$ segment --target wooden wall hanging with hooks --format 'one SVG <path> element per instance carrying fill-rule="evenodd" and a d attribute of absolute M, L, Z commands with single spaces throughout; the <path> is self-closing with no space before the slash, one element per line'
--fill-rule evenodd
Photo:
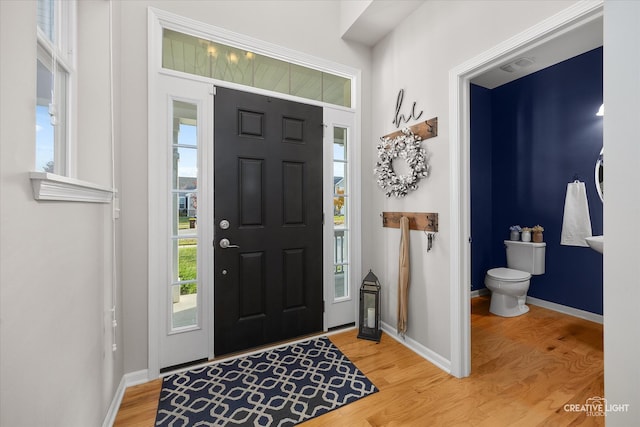
<path fill-rule="evenodd" d="M 438 136 L 438 121 L 437 117 L 419 123 L 409 127 L 412 132 L 423 140 L 424 140 Z M 386 138 L 392 139 L 398 136 L 402 135 L 402 131 L 399 130 L 382 137 L 383 139 Z"/>
<path fill-rule="evenodd" d="M 409 219 L 409 226 L 410 230 L 415 230 L 431 232 L 438 232 L 438 213 L 403 212 L 384 212 L 381 214 L 382 218 L 382 223 L 383 227 L 400 228 L 400 218 L 404 216 Z"/>

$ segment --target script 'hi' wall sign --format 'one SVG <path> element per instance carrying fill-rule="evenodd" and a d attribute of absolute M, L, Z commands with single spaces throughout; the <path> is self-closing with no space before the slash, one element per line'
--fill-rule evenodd
<path fill-rule="evenodd" d="M 405 197 L 409 192 L 418 189 L 417 182 L 422 178 L 428 177 L 429 167 L 426 156 L 426 150 L 421 147 L 420 141 L 437 136 L 437 117 L 391 133 L 380 138 L 381 142 L 377 145 L 378 161 L 374 170 L 378 185 L 384 189 L 387 197 L 394 196 L 398 198 Z M 418 120 L 423 114 L 423 110 L 417 111 L 417 102 L 414 101 L 407 117 L 402 111 L 405 90 L 401 89 L 396 99 L 395 113 L 393 123 L 397 128 L 413 120 Z M 398 158 L 405 160 L 411 170 L 408 174 L 399 175 L 394 171 L 393 161 Z"/>

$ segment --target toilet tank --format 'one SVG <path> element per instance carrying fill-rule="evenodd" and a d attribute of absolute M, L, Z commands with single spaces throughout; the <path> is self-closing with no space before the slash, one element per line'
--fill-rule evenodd
<path fill-rule="evenodd" d="M 546 243 L 539 243 L 515 241 L 505 240 L 506 253 L 507 259 L 507 267 L 513 269 L 527 272 L 533 275 L 540 275 L 545 273 L 545 261 Z"/>

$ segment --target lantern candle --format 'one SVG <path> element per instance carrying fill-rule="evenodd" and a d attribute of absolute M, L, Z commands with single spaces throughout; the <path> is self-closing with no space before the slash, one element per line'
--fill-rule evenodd
<path fill-rule="evenodd" d="M 367 327 L 370 328 L 375 328 L 375 308 L 368 308 L 367 315 Z"/>

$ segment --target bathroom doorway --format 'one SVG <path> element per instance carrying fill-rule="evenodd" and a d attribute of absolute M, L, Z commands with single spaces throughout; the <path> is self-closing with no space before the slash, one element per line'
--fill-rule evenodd
<path fill-rule="evenodd" d="M 541 54 L 556 55 L 547 66 L 539 60 L 530 65 L 529 70 L 515 69 L 510 81 L 558 62 L 593 49 L 593 45 L 578 47 L 584 37 L 600 25 L 599 36 L 602 37 L 601 25 L 603 14 L 602 3 L 590 4 L 577 4 L 546 20 L 529 30 L 508 40 L 479 56 L 457 67 L 450 72 L 450 94 L 452 109 L 450 134 L 452 143 L 451 160 L 451 192 L 461 196 L 452 202 L 451 217 L 452 226 L 451 241 L 452 256 L 451 269 L 452 289 L 451 293 L 452 347 L 451 373 L 459 377 L 469 376 L 471 369 L 471 338 L 470 317 L 471 251 L 472 236 L 471 223 L 471 203 L 470 112 L 470 84 L 490 75 L 492 70 L 500 70 L 500 66 L 522 66 L 524 62 L 518 64 L 518 59 Z M 563 51 L 563 48 L 584 49 L 580 52 Z"/>

